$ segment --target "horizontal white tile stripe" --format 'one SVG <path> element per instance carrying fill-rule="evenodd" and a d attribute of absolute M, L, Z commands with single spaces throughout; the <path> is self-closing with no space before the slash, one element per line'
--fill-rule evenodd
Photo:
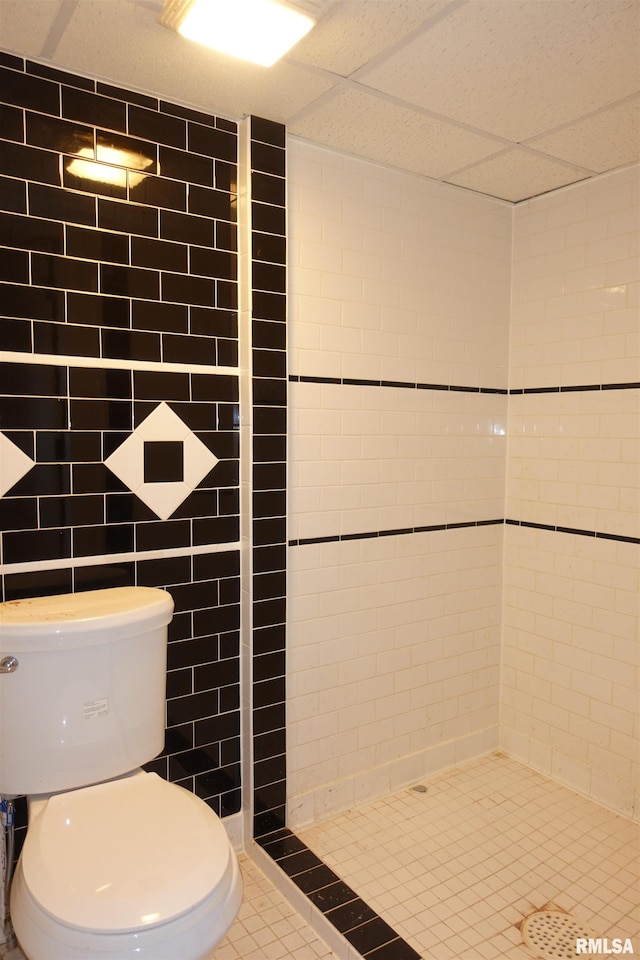
<path fill-rule="evenodd" d="M 174 548 L 144 551 L 135 551 L 124 553 L 105 555 L 97 555 L 86 557 L 46 560 L 35 562 L 29 561 L 2 565 L 1 570 L 2 574 L 37 572 L 44 570 L 49 570 L 95 566 L 111 563 L 155 559 L 163 559 L 184 556 L 193 556 L 240 550 L 240 540 L 228 543 L 199 545 L 191 547 L 178 547 Z"/>
<path fill-rule="evenodd" d="M 239 368 L 235 367 L 198 364 L 176 363 L 157 361 L 124 360 L 118 359 L 24 353 L 15 351 L 0 351 L 0 362 L 8 362 L 89 368 L 140 370 L 171 372 L 186 372 L 212 374 L 239 374 Z"/>

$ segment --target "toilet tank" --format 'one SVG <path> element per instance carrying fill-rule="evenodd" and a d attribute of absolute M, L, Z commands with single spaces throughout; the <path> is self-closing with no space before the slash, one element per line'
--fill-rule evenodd
<path fill-rule="evenodd" d="M 124 587 L 12 601 L 0 603 L 0 795 L 48 793 L 72 789 L 118 776 L 153 758 L 164 748 L 167 628 L 173 614 L 173 600 L 167 592 L 155 588 Z"/>

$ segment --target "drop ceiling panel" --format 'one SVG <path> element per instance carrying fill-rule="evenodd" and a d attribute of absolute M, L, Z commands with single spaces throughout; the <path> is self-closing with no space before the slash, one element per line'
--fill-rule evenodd
<path fill-rule="evenodd" d="M 39 56 L 59 9 L 58 2 L 30 2 L 30 0 L 0 0 L 0 48 L 12 51 L 20 51 L 22 56 Z"/>
<path fill-rule="evenodd" d="M 636 0 L 508 0 L 476 0 L 457 9 L 379 65 L 359 71 L 355 76 L 359 81 L 437 113 L 517 142 L 528 139 L 637 92 L 640 67 L 638 52 L 638 25 L 640 6 Z"/>
<path fill-rule="evenodd" d="M 328 70 L 345 77 L 412 32 L 423 23 L 449 6 L 448 0 L 369 0 L 343 0 L 332 8 L 328 15 L 292 50 L 292 57 L 297 61 Z"/>
<path fill-rule="evenodd" d="M 496 153 L 502 146 L 500 142 L 445 124 L 400 105 L 388 102 L 360 90 L 349 88 L 341 91 L 327 99 L 290 125 L 288 132 L 368 159 L 386 163 L 393 157 L 393 165 L 438 179 L 445 174 Z"/>
<path fill-rule="evenodd" d="M 640 86 L 640 0 L 325 0 L 328 11 L 313 31 L 284 60 L 270 68 L 258 67 L 190 43 L 157 23 L 163 0 L 0 0 L 0 50 L 232 118 L 252 113 L 287 124 L 291 133 L 354 155 L 509 200 L 525 198 L 640 159 L 640 135 L 637 116 Z"/>
<path fill-rule="evenodd" d="M 585 178 L 588 174 L 583 170 L 566 166 L 544 157 L 531 154 L 522 149 L 515 148 L 485 161 L 457 175 L 447 178 L 448 182 L 474 190 L 516 202 L 553 190 Z"/>
<path fill-rule="evenodd" d="M 551 156 L 601 172 L 630 163 L 637 159 L 640 142 L 640 97 L 635 97 L 630 100 L 550 134 L 531 140 L 530 145 L 535 149 Z"/>
<path fill-rule="evenodd" d="M 186 41 L 157 22 L 155 9 L 121 0 L 80 0 L 56 51 L 56 57 L 69 68 L 92 76 L 96 75 L 136 89 L 154 92 L 164 98 L 190 104 L 204 110 L 232 117 L 239 117 L 251 113 L 281 122 L 332 87 L 333 81 L 284 61 L 270 68 L 249 64 Z"/>

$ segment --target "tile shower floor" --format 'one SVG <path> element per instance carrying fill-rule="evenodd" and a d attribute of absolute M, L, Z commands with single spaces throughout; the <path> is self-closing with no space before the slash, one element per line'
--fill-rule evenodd
<path fill-rule="evenodd" d="M 531 960 L 532 953 L 524 946 L 518 925 L 525 916 L 550 903 L 573 914 L 599 937 L 631 937 L 635 956 L 640 955 L 640 827 L 509 758 L 495 755 L 478 759 L 425 781 L 426 792 L 407 789 L 299 832 L 300 838 L 427 960 Z M 298 953 L 297 960 L 307 960 L 304 952 Z"/>

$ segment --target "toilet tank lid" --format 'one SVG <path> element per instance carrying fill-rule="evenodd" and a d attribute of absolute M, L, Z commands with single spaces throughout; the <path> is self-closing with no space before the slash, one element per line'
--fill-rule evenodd
<path fill-rule="evenodd" d="M 173 599 L 166 591 L 149 587 L 117 587 L 76 593 L 6 601 L 0 604 L 0 652 L 25 650 L 46 649 L 50 647 L 69 647 L 104 642 L 104 630 L 110 631 L 114 639 L 129 633 L 138 632 L 140 624 L 145 624 L 145 630 L 170 623 L 173 610 Z"/>
<path fill-rule="evenodd" d="M 80 929 L 113 933 L 130 932 L 158 925 L 186 913 L 223 884 L 231 865 L 230 844 L 222 822 L 204 801 L 188 791 L 153 774 L 142 774 L 50 797 L 28 830 L 22 854 L 22 869 L 25 885 L 42 908 L 66 925 Z"/>

